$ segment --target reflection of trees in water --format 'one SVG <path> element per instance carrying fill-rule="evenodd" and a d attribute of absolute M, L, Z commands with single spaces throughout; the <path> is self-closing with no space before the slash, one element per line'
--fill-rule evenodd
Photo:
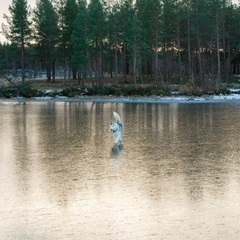
<path fill-rule="evenodd" d="M 45 156 L 42 160 L 44 175 L 50 189 L 49 193 L 53 198 L 67 203 L 67 200 L 80 191 L 87 191 L 88 187 L 95 189 L 96 192 L 102 192 L 101 187 L 98 186 L 99 180 L 107 176 L 107 167 L 109 158 L 109 154 L 113 141 L 109 127 L 112 116 L 112 110 L 117 108 L 111 104 L 97 103 L 55 103 L 46 111 L 44 106 L 40 115 L 45 116 L 49 115 L 45 122 L 40 123 L 39 132 L 42 137 L 42 141 L 41 146 Z M 117 107 L 120 112 L 122 110 Z M 64 195 L 66 200 L 64 201 Z"/>
<path fill-rule="evenodd" d="M 204 190 L 212 191 L 216 195 L 225 184 L 228 178 L 230 162 L 235 160 L 229 158 L 233 149 L 231 145 L 235 145 L 235 151 L 237 151 L 236 139 L 239 144 L 238 136 L 232 136 L 237 132 L 232 129 L 228 131 L 233 125 L 237 130 L 236 121 L 231 119 L 231 111 L 230 109 L 217 104 L 138 104 L 126 106 L 125 113 L 128 117 L 128 127 L 132 130 L 128 133 L 131 140 L 136 139 L 133 144 L 138 147 L 135 151 L 144 156 L 150 156 L 151 159 L 145 159 L 145 166 L 153 177 L 160 176 L 160 178 L 166 173 L 166 177 L 172 177 L 174 174 L 177 178 L 184 175 L 184 184 L 189 195 L 194 198 L 198 198 L 202 195 Z"/>
<path fill-rule="evenodd" d="M 89 149 L 94 144 L 93 137 L 95 133 L 94 119 L 95 117 L 92 113 L 92 105 L 89 103 L 59 103 L 64 106 L 58 106 L 59 104 L 54 103 L 54 112 L 50 113 L 50 119 L 44 124 L 42 126 L 40 131 L 43 136 L 44 143 L 43 144 L 44 151 L 50 158 L 46 161 L 43 160 L 45 176 L 53 198 L 61 201 L 65 198 L 65 204 L 67 204 L 68 199 L 74 196 L 73 193 L 85 187 L 85 181 L 87 177 L 87 173 L 91 171 L 91 162 L 89 163 L 90 156 Z"/>
<path fill-rule="evenodd" d="M 192 196 L 197 195 L 200 190 L 204 188 L 216 195 L 218 194 L 220 189 L 225 186 L 229 178 L 229 168 L 233 160 L 229 157 L 233 149 L 230 146 L 234 145 L 236 138 L 234 140 L 233 135 L 234 131 L 229 131 L 231 126 L 235 126 L 237 128 L 236 124 L 232 121 L 230 112 L 228 108 L 224 108 L 220 105 L 214 104 L 202 104 L 194 106 L 193 104 L 188 107 L 190 112 L 192 113 L 190 117 L 181 117 L 182 121 L 182 126 L 179 130 L 179 137 L 182 143 L 178 145 L 178 151 L 179 156 L 182 160 L 183 170 L 186 176 L 186 183 L 187 183 Z"/>
<path fill-rule="evenodd" d="M 8 131 L 9 144 L 8 148 L 12 147 L 14 160 L 14 167 L 16 167 L 16 172 L 19 179 L 19 187 L 27 193 L 30 189 L 32 184 L 44 184 L 50 188 L 46 192 L 58 201 L 61 200 L 63 204 L 66 204 L 66 199 L 79 188 L 80 179 L 83 175 L 87 175 L 90 170 L 91 173 L 91 164 L 87 165 L 90 156 L 89 149 L 95 143 L 93 139 L 95 128 L 95 123 L 96 115 L 90 111 L 91 104 L 87 103 L 69 103 L 43 102 L 24 105 L 11 106 L 7 120 L 3 123 L 8 125 L 12 130 L 12 134 Z M 34 183 L 35 179 L 40 182 Z"/>
<path fill-rule="evenodd" d="M 229 109 L 225 106 L 212 104 L 144 104 L 96 103 L 81 103 L 49 102 L 47 103 L 38 103 L 16 106 L 8 116 L 12 119 L 7 123 L 12 125 L 13 130 L 11 138 L 14 150 L 18 155 L 17 173 L 20 181 L 26 184 L 26 190 L 31 184 L 33 172 L 39 176 L 39 184 L 46 184 L 46 191 L 50 198 L 62 205 L 67 205 L 69 200 L 78 193 L 92 189 L 97 194 L 104 192 L 102 181 L 108 181 L 108 176 L 115 173 L 109 168 L 113 162 L 108 160 L 110 154 L 115 157 L 122 152 L 112 148 L 113 140 L 109 127 L 109 122 L 113 119 L 112 112 L 117 111 L 123 119 L 124 125 L 124 153 L 121 157 L 121 169 L 117 169 L 119 174 L 124 171 L 123 183 L 127 183 L 138 177 L 133 186 L 139 185 L 139 189 L 147 189 L 155 194 L 160 194 L 164 184 L 181 184 L 183 190 L 187 192 L 191 198 L 201 198 L 206 190 L 212 192 L 217 195 L 224 186 L 228 180 L 229 168 L 234 168 L 239 144 L 239 133 L 235 130 L 240 128 L 239 115 L 232 104 Z M 148 181 L 148 188 L 143 181 Z"/>
<path fill-rule="evenodd" d="M 4 106 L 1 118 L 1 126 L 0 137 L 2 141 L 1 146 L 1 150 L 5 149 L 4 154 L 1 158 L 1 161 L 8 163 L 6 172 L 17 172 L 16 178 L 17 176 L 16 183 L 12 182 L 19 191 L 20 188 L 22 194 L 27 195 L 29 191 L 28 187 L 30 182 L 29 169 L 32 164 L 31 160 L 28 153 L 25 149 L 31 149 L 30 147 L 31 139 L 28 138 L 26 132 L 30 130 L 27 125 L 26 110 L 26 106 L 22 104 L 17 104 L 10 106 Z M 20 187 L 17 183 L 21 183 Z M 4 180 L 9 181 L 9 178 Z M 10 192 L 10 189 L 6 190 Z"/>

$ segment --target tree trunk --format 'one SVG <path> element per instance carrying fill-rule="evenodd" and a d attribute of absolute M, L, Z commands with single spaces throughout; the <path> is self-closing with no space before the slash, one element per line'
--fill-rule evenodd
<path fill-rule="evenodd" d="M 203 75 L 202 64 L 201 49 L 200 37 L 198 35 L 198 40 L 197 38 L 198 44 L 198 55 L 199 69 L 199 78 L 201 84 L 203 81 Z"/>
<path fill-rule="evenodd" d="M 77 69 L 74 67 L 72 67 L 72 77 L 73 79 L 77 79 Z"/>
<path fill-rule="evenodd" d="M 99 70 L 99 78 L 100 86 L 101 86 L 105 85 L 103 83 L 103 71 L 102 56 L 102 43 L 100 39 L 100 41 L 99 48 L 100 46 L 99 53 L 99 68 L 98 66 Z"/>
<path fill-rule="evenodd" d="M 158 88 L 159 84 L 159 80 L 158 69 L 158 28 L 157 19 L 156 17 L 155 28 L 155 79 L 156 85 Z"/>
<path fill-rule="evenodd" d="M 228 82 L 230 77 L 231 71 L 231 52 L 230 45 L 230 41 L 228 38 L 228 50 L 227 65 L 227 82 Z"/>
<path fill-rule="evenodd" d="M 115 84 L 118 84 L 118 61 L 117 50 L 117 46 L 115 46 L 115 54 L 114 52 L 115 56 L 115 75 L 114 73 L 115 79 Z"/>
<path fill-rule="evenodd" d="M 134 57 L 133 62 L 133 73 L 134 83 L 135 89 L 137 86 L 137 60 L 136 51 L 134 48 L 134 55 L 133 59 Z"/>
<path fill-rule="evenodd" d="M 182 85 L 182 67 L 181 56 L 181 52 L 180 37 L 180 25 L 178 21 L 177 34 L 178 32 L 178 40 L 177 38 L 178 46 L 178 55 L 179 69 L 179 74 L 181 83 Z"/>
<path fill-rule="evenodd" d="M 114 50 L 115 66 L 115 75 L 114 73 L 115 79 L 115 84 L 118 84 L 118 56 L 117 41 L 117 33 L 115 29 L 114 35 L 115 46 Z M 115 28 L 116 28 L 116 22 L 115 24 Z"/>
<path fill-rule="evenodd" d="M 53 61 L 52 64 L 52 79 L 54 83 L 55 81 L 55 61 Z"/>
<path fill-rule="evenodd" d="M 51 68 L 50 63 L 47 59 L 46 65 L 47 77 L 47 81 L 50 81 L 51 79 Z"/>
<path fill-rule="evenodd" d="M 24 41 L 22 38 L 21 45 L 21 71 L 22 83 L 26 82 L 25 81 L 25 52 Z"/>
<path fill-rule="evenodd" d="M 217 46 L 217 70 L 216 85 L 216 91 L 219 92 L 221 83 L 221 68 L 220 57 L 219 36 L 219 24 L 218 13 L 216 16 L 216 30 L 217 34 L 216 38 Z"/>
<path fill-rule="evenodd" d="M 192 69 L 191 54 L 191 46 L 190 31 L 190 3 L 189 1 L 188 10 L 188 67 L 189 77 L 192 84 L 194 85 L 194 82 Z"/>

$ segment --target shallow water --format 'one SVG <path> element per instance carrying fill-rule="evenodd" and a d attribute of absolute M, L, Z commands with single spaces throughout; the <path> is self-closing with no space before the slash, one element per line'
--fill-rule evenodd
<path fill-rule="evenodd" d="M 221 239 L 239 239 L 240 229 L 240 103 L 188 104 L 135 104 L 113 103 L 35 102 L 20 103 L 0 102 L 0 212 L 1 216 L 0 227 L 0 239 L 20 240 L 33 239 L 86 239 L 93 240 L 158 239 L 169 240 L 202 239 L 206 240 Z M 124 142 L 123 149 L 113 148 L 113 139 L 109 130 L 109 122 L 113 120 L 112 111 L 117 111 L 122 117 L 124 124 Z"/>

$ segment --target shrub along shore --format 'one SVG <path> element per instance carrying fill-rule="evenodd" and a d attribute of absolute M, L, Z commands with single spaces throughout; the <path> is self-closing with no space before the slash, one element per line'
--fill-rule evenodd
<path fill-rule="evenodd" d="M 55 80 L 54 82 L 50 82 L 41 80 L 30 80 L 23 83 L 15 82 L 11 82 L 0 87 L 0 98 L 6 98 L 23 97 L 27 98 L 40 97 L 62 97 L 62 96 L 70 98 L 81 96 L 139 96 L 143 97 L 154 96 L 171 96 L 175 95 L 180 96 L 190 96 L 217 95 L 222 94 L 227 95 L 232 92 L 228 89 L 231 87 L 238 87 L 238 84 L 234 83 L 230 84 L 226 84 L 217 92 L 212 89 L 214 88 L 203 89 L 199 87 L 195 86 L 194 87 L 189 84 L 170 84 L 172 85 L 163 84 L 159 86 L 149 83 L 140 84 L 136 86 L 130 82 L 123 82 L 117 85 L 110 81 L 102 86 L 97 85 L 93 85 L 89 82 L 85 82 L 71 81 L 71 83 L 67 83 L 63 80 Z"/>

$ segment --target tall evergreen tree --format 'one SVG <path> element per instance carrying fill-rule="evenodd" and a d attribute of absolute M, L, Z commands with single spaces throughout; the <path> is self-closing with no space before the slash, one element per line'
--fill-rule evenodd
<path fill-rule="evenodd" d="M 228 76 L 230 72 L 231 74 L 231 66 L 232 68 L 232 73 L 237 74 L 239 74 L 239 70 L 240 54 L 239 56 L 240 43 L 239 38 L 240 40 L 240 6 L 232 5 L 230 5 L 229 8 L 226 13 L 226 19 L 225 17 L 226 25 L 226 33 L 227 45 L 228 65 Z"/>
<path fill-rule="evenodd" d="M 212 0 L 210 5 L 212 17 L 213 29 L 213 41 L 214 47 L 213 49 L 216 54 L 216 60 L 217 64 L 216 69 L 217 69 L 216 74 L 216 91 L 219 92 L 221 86 L 222 80 L 222 76 L 221 61 L 221 57 L 220 48 L 222 48 L 222 39 L 223 25 L 224 13 L 226 4 L 226 0 Z"/>
<path fill-rule="evenodd" d="M 107 24 L 106 23 L 106 15 L 104 10 L 103 5 L 100 1 L 101 0 L 91 0 L 88 6 L 88 7 L 90 22 L 89 28 L 90 32 L 90 39 L 89 37 L 90 42 L 89 42 L 91 49 L 95 75 L 96 80 L 99 85 L 103 85 L 103 61 L 104 45 L 104 41 L 106 38 L 107 33 L 106 28 Z"/>
<path fill-rule="evenodd" d="M 90 20 L 86 0 L 80 0 L 79 3 L 79 11 L 73 24 L 73 32 L 71 38 L 71 43 L 73 47 L 73 51 L 72 62 L 73 64 L 77 69 L 79 73 L 80 78 L 87 75 L 87 71 L 91 77 L 92 70 L 90 64 L 90 58 L 89 45 L 90 33 L 89 28 Z"/>
<path fill-rule="evenodd" d="M 36 42 L 38 51 L 40 58 L 44 61 L 47 72 L 47 79 L 50 80 L 52 75 L 54 81 L 55 78 L 55 65 L 56 49 L 58 42 L 59 31 L 58 24 L 58 18 L 55 10 L 52 4 L 49 0 L 38 0 L 36 8 L 34 12 L 34 18 L 36 33 Z"/>
<path fill-rule="evenodd" d="M 161 46 L 161 38 L 162 26 L 161 22 L 162 2 L 159 0 L 137 0 L 136 2 L 136 6 L 139 19 L 141 21 L 142 25 L 142 30 L 143 38 L 148 50 L 147 55 L 144 55 L 145 58 L 149 58 L 147 57 L 150 56 L 150 60 L 147 60 L 148 65 L 151 65 L 149 70 L 149 66 L 147 68 L 148 68 L 147 73 L 152 75 L 152 71 L 153 69 L 154 77 L 156 85 L 159 85 L 161 77 L 161 69 L 159 59 L 159 55 L 160 51 L 159 50 Z"/>
<path fill-rule="evenodd" d="M 5 29 L 10 29 L 5 34 L 8 40 L 18 49 L 20 49 L 21 53 L 21 70 L 22 82 L 24 82 L 25 78 L 25 51 L 26 45 L 29 41 L 31 34 L 30 23 L 29 19 L 30 15 L 30 11 L 28 6 L 27 4 L 27 0 L 13 0 L 11 5 L 9 6 L 9 10 L 11 15 L 10 17 L 6 16 L 8 24 L 8 28 L 5 27 Z"/>
<path fill-rule="evenodd" d="M 175 48 L 177 45 L 177 4 L 176 0 L 163 0 L 161 18 L 161 36 L 162 46 L 164 58 L 164 68 L 163 66 L 164 71 L 164 75 L 166 82 L 170 80 L 173 74 L 173 69 L 172 64 L 173 66 L 173 60 L 175 56 Z"/>
<path fill-rule="evenodd" d="M 132 12 L 132 16 L 131 16 L 128 28 L 126 30 L 126 42 L 127 42 L 129 58 L 131 59 L 133 77 L 134 83 L 135 88 L 139 82 L 141 75 L 141 63 L 142 65 L 141 59 L 144 47 L 143 37 L 142 30 L 142 25 L 135 11 L 133 9 Z"/>
<path fill-rule="evenodd" d="M 75 0 L 67 0 L 65 5 L 63 9 L 63 20 L 62 39 L 61 43 L 62 45 L 62 49 L 64 53 L 64 60 L 65 70 L 67 65 L 68 67 L 69 76 L 68 77 L 70 81 L 70 76 L 71 70 L 73 70 L 71 66 L 71 60 L 73 53 L 73 49 L 71 41 L 71 36 L 73 32 L 73 25 L 77 15 L 79 11 L 78 8 L 78 6 Z M 73 77 L 76 78 L 76 76 Z M 74 70 L 73 73 L 75 72 Z"/>
<path fill-rule="evenodd" d="M 108 14 L 107 19 L 107 23 L 108 35 L 107 37 L 109 40 L 108 48 L 109 52 L 110 59 L 109 59 L 111 64 L 110 65 L 110 71 L 112 77 L 112 73 L 114 70 L 115 82 L 117 85 L 118 81 L 118 42 L 119 28 L 119 24 L 117 19 L 119 11 L 119 3 L 115 3 L 109 2 L 109 4 L 107 14 Z"/>
<path fill-rule="evenodd" d="M 192 48 L 194 49 L 193 54 L 195 60 L 192 65 L 193 67 L 194 84 L 201 86 L 205 89 L 205 77 L 210 70 L 211 64 L 207 64 L 207 60 L 203 58 L 208 54 L 208 50 L 210 46 L 210 42 L 212 41 L 211 34 L 212 31 L 211 16 L 209 9 L 209 1 L 204 0 L 193 0 L 192 3 L 191 27 L 192 39 Z"/>
<path fill-rule="evenodd" d="M 125 79 L 126 81 L 127 79 L 127 75 L 129 75 L 130 69 L 130 59 L 129 42 L 131 42 L 130 37 L 131 39 L 131 34 L 133 15 L 134 15 L 133 2 L 132 0 L 124 0 L 120 7 L 119 21 L 120 27 L 119 32 L 120 36 L 120 40 L 119 38 L 121 48 L 123 63 L 123 71 Z"/>
<path fill-rule="evenodd" d="M 58 18 L 59 36 L 59 43 L 57 47 L 57 56 L 58 62 L 63 68 L 64 79 L 66 82 L 67 76 L 67 66 L 66 55 L 65 51 L 66 47 L 65 40 L 63 36 L 64 34 L 65 23 L 64 10 L 66 5 L 66 1 L 68 0 L 53 0 L 54 7 L 55 7 Z"/>

